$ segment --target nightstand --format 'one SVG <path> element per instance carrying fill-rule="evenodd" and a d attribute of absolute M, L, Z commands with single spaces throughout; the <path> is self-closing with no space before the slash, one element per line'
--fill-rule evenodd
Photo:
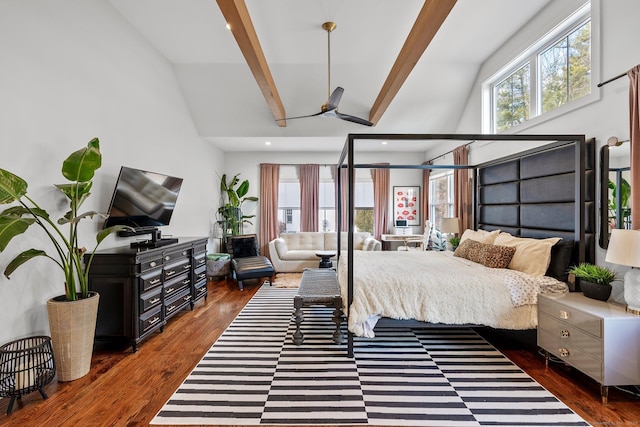
<path fill-rule="evenodd" d="M 609 386 L 634 385 L 640 384 L 640 316 L 628 313 L 622 304 L 604 302 L 584 297 L 582 293 L 571 292 L 558 297 L 539 294 L 538 299 L 538 317 L 537 340 L 539 346 L 544 350 L 547 366 L 550 353 L 600 383 L 602 403 L 607 403 Z"/>

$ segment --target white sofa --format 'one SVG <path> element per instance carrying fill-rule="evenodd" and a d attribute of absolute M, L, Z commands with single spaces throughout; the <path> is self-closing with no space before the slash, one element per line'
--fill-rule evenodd
<path fill-rule="evenodd" d="M 318 268 L 320 259 L 316 254 L 317 251 L 337 250 L 337 232 L 300 232 L 298 233 L 283 233 L 277 238 L 269 242 L 269 256 L 276 272 L 301 272 L 306 268 Z M 381 242 L 372 237 L 369 232 L 356 232 L 354 236 L 354 250 L 381 250 Z M 343 232 L 341 238 L 341 248 L 346 254 L 347 248 L 347 233 Z"/>

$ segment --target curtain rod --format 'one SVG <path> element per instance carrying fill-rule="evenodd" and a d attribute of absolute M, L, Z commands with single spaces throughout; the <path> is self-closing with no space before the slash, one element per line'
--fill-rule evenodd
<path fill-rule="evenodd" d="M 449 154 L 453 153 L 458 147 L 457 146 L 456 148 L 437 156 L 427 161 L 427 162 L 431 162 L 440 158 L 444 157 Z M 472 141 L 470 142 L 463 145 L 464 146 L 466 147 L 470 146 L 473 142 L 477 142 L 476 141 Z"/>
<path fill-rule="evenodd" d="M 605 85 L 618 79 L 627 75 L 627 72 L 625 72 L 603 82 L 598 84 L 597 87 L 601 87 Z"/>

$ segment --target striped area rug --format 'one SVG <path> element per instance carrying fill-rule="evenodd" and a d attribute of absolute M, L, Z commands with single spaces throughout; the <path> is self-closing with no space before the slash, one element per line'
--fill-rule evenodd
<path fill-rule="evenodd" d="M 375 339 L 356 339 L 354 359 L 347 358 L 345 345 L 336 345 L 331 339 L 334 326 L 331 309 L 320 307 L 305 308 L 303 325 L 304 343 L 300 346 L 294 345 L 291 338 L 295 327 L 291 319 L 293 297 L 298 290 L 277 288 L 266 285 L 260 289 L 150 423 L 157 425 L 346 425 L 407 426 L 471 426 L 494 425 L 543 426 L 589 426 L 586 422 L 473 331 L 465 328 L 400 329 L 380 331 Z"/>

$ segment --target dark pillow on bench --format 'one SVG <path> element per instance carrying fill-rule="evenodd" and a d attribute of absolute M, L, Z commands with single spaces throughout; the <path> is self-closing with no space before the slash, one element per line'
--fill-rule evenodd
<path fill-rule="evenodd" d="M 240 258 L 253 256 L 257 256 L 258 252 L 256 243 L 256 239 L 252 237 L 245 237 L 243 238 L 233 238 L 232 248 L 233 252 L 232 254 L 233 258 Z"/>

